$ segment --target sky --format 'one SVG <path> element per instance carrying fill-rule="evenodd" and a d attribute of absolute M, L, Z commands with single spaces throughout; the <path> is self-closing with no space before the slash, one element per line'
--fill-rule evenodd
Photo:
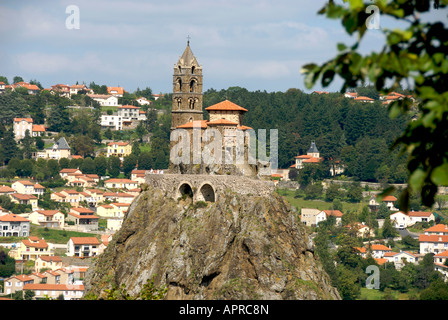
<path fill-rule="evenodd" d="M 94 82 L 100 85 L 121 86 L 129 92 L 150 87 L 154 93 L 172 93 L 172 77 L 174 65 L 185 49 L 189 36 L 192 51 L 203 68 L 203 91 L 211 88 L 219 90 L 234 86 L 244 87 L 251 91 L 285 91 L 291 88 L 298 88 L 306 91 L 300 71 L 301 67 L 310 62 L 321 63 L 331 59 L 336 53 L 336 43 L 354 44 L 354 40 L 348 37 L 339 21 L 327 19 L 317 14 L 325 2 L 304 0 L 168 0 L 161 1 L 127 0 L 70 0 L 66 1 L 34 0 L 10 1 L 0 0 L 0 75 L 7 77 L 10 83 L 14 76 L 20 76 L 26 81 L 37 80 L 46 88 L 58 83 L 69 84 Z M 365 51 L 380 50 L 384 41 L 381 31 L 370 29 L 364 41 Z M 79 11 L 79 28 L 70 28 L 73 24 L 74 11 L 69 10 L 74 5 Z M 341 87 L 337 81 L 326 91 L 337 91 Z M 389 21 L 380 20 L 387 28 Z M 323 90 L 318 85 L 311 90 Z"/>

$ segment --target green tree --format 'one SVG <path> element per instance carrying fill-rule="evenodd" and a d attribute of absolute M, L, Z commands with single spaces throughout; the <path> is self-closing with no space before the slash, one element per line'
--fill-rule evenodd
<path fill-rule="evenodd" d="M 362 188 L 360 184 L 355 182 L 354 182 L 352 183 L 351 183 L 347 191 L 347 198 L 348 198 L 350 202 L 358 202 L 362 201 L 363 197 L 362 196 Z"/>
<path fill-rule="evenodd" d="M 24 82 L 24 79 L 20 76 L 14 76 L 13 79 L 13 83 Z"/>
<path fill-rule="evenodd" d="M 80 168 L 81 171 L 86 174 L 96 174 L 96 165 L 94 161 L 91 157 L 86 157 L 83 162 Z"/>
<path fill-rule="evenodd" d="M 326 201 L 332 201 L 336 199 L 340 199 L 342 196 L 342 191 L 341 193 L 339 184 L 335 183 L 331 183 L 327 188 L 325 193 L 325 197 Z"/>
<path fill-rule="evenodd" d="M 95 173 L 99 175 L 101 178 L 101 176 L 105 176 L 107 171 L 108 166 L 107 162 L 107 158 L 103 156 L 99 156 L 94 159 L 95 167 Z"/>
<path fill-rule="evenodd" d="M 0 252 L 0 277 L 6 278 L 11 276 L 11 275 L 15 273 L 15 259 L 10 257 L 3 249 Z"/>
<path fill-rule="evenodd" d="M 331 0 L 319 12 L 328 18 L 341 20 L 346 32 L 356 41 L 351 47 L 339 42 L 337 56 L 321 65 L 309 64 L 303 67 L 306 86 L 311 89 L 319 79 L 323 87 L 328 86 L 337 76 L 343 79 L 342 91 L 369 82 L 381 93 L 388 93 L 400 87 L 403 82 L 412 83 L 417 105 L 410 99 L 399 100 L 389 105 L 390 116 L 394 118 L 401 114 L 409 114 L 417 107 L 418 115 L 415 121 L 409 122 L 406 128 L 391 147 L 399 147 L 408 155 L 407 164 L 410 174 L 407 187 L 402 192 L 400 198 L 401 210 L 407 211 L 409 207 L 409 196 L 412 191 L 420 191 L 422 203 L 429 207 L 433 205 L 438 186 L 448 185 L 448 155 L 446 142 L 448 137 L 448 98 L 447 92 L 448 72 L 446 57 L 448 50 L 446 35 L 448 30 L 444 23 L 437 20 L 438 15 L 424 15 L 433 11 L 432 4 L 436 8 L 446 8 L 448 2 L 427 0 L 423 1 L 373 1 L 381 14 L 381 20 L 388 16 L 403 23 L 396 29 L 381 28 L 379 32 L 384 33 L 385 41 L 380 52 L 374 52 L 364 55 L 359 52 L 362 41 L 368 32 L 366 7 L 373 3 L 356 0 L 350 0 L 345 4 L 338 4 Z"/>
<path fill-rule="evenodd" d="M 441 280 L 438 280 L 431 283 L 428 288 L 424 289 L 420 294 L 420 300 L 448 300 L 448 287 L 446 283 Z"/>
<path fill-rule="evenodd" d="M 50 114 L 47 120 L 48 120 L 48 126 L 50 131 L 63 132 L 70 132 L 71 130 L 71 126 L 70 115 L 68 110 L 65 106 L 61 105 L 58 105 L 51 108 Z"/>
<path fill-rule="evenodd" d="M 310 184 L 306 187 L 304 191 L 305 193 L 305 199 L 317 199 L 321 197 L 323 193 L 323 188 L 322 183 L 313 183 L 315 184 Z"/>
<path fill-rule="evenodd" d="M 1 150 L 0 154 L 2 155 L 2 159 L 1 159 L 6 165 L 13 158 L 17 156 L 18 154 L 18 147 L 15 138 L 14 132 L 12 127 L 7 131 L 5 132 L 3 137 L 1 141 Z"/>
<path fill-rule="evenodd" d="M 20 141 L 22 141 L 22 145 L 23 157 L 25 159 L 30 159 L 33 145 L 33 139 L 30 135 L 30 133 L 28 129 L 25 131 L 25 135 L 24 138 Z"/>
<path fill-rule="evenodd" d="M 346 267 L 343 265 L 339 265 L 336 267 L 337 273 L 337 288 L 343 300 L 356 300 L 360 295 L 360 287 L 358 284 L 358 276 L 356 272 L 351 269 Z"/>
<path fill-rule="evenodd" d="M 138 157 L 135 154 L 131 153 L 131 154 L 125 157 L 123 161 L 123 171 L 126 177 L 129 177 L 132 170 L 135 169 L 138 161 Z"/>
<path fill-rule="evenodd" d="M 389 217 L 386 217 L 382 228 L 382 234 L 383 238 L 392 238 L 398 235 L 398 233 L 394 226 L 393 226 L 391 221 Z"/>
<path fill-rule="evenodd" d="M 119 176 L 121 168 L 121 162 L 119 158 L 114 156 L 112 156 L 108 158 L 108 170 L 107 170 L 109 175 L 114 178 Z"/>

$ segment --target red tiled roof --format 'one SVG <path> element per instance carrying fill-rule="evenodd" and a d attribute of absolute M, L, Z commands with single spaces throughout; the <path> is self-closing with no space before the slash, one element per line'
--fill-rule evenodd
<path fill-rule="evenodd" d="M 448 225 L 442 224 L 438 224 L 425 230 L 425 232 L 448 232 Z"/>
<path fill-rule="evenodd" d="M 124 106 L 120 106 L 117 108 L 122 109 L 140 109 L 140 107 L 131 105 L 122 105 Z"/>
<path fill-rule="evenodd" d="M 37 242 L 31 241 L 30 242 L 31 237 L 27 240 L 22 240 L 22 242 L 25 246 L 29 247 L 42 248 L 47 248 L 48 246 L 48 245 L 44 239 L 38 239 Z"/>
<path fill-rule="evenodd" d="M 237 126 L 239 124 L 236 122 L 230 121 L 226 119 L 217 119 L 219 120 L 209 121 L 208 120 L 207 125 L 233 125 Z"/>
<path fill-rule="evenodd" d="M 247 112 L 248 110 L 228 100 L 226 100 L 221 102 L 205 108 L 208 111 L 238 111 Z"/>
<path fill-rule="evenodd" d="M 397 198 L 393 196 L 389 196 L 391 195 L 383 197 L 382 201 L 392 201 L 392 202 L 397 200 Z"/>
<path fill-rule="evenodd" d="M 420 234 L 419 237 L 419 242 L 431 242 L 440 243 L 444 243 L 448 242 L 448 235 L 432 235 Z"/>
<path fill-rule="evenodd" d="M 342 217 L 343 215 L 343 213 L 339 210 L 323 210 L 326 214 L 328 216 Z"/>
<path fill-rule="evenodd" d="M 313 157 L 305 160 L 303 160 L 303 163 L 316 163 L 321 162 L 321 158 L 315 158 Z"/>
<path fill-rule="evenodd" d="M 32 131 L 35 132 L 45 132 L 46 130 L 44 125 L 33 125 L 32 127 Z"/>
<path fill-rule="evenodd" d="M 70 240 L 75 244 L 94 244 L 99 245 L 100 243 L 100 241 L 95 237 L 71 237 Z"/>
<path fill-rule="evenodd" d="M 112 142 L 108 143 L 108 146 L 118 145 L 119 146 L 126 146 L 130 144 L 128 142 L 124 142 L 120 141 L 118 142 Z"/>
<path fill-rule="evenodd" d="M 419 217 L 428 217 L 432 215 L 434 213 L 430 212 L 414 211 L 410 212 L 408 212 L 409 217 L 410 216 Z M 448 230 L 445 231 L 448 232 Z"/>
<path fill-rule="evenodd" d="M 27 284 L 26 283 L 22 290 L 35 290 L 62 291 L 83 291 L 84 289 L 84 285 L 76 285 L 70 284 L 72 285 L 61 284 L 57 284 L 37 283 L 29 283 L 31 284 Z"/>
<path fill-rule="evenodd" d="M 79 207 L 77 208 L 72 208 L 70 209 L 79 213 L 93 213 L 95 212 L 91 210 L 86 208 Z"/>
<path fill-rule="evenodd" d="M 358 100 L 359 102 L 359 100 L 374 101 L 374 99 L 367 97 L 363 96 L 359 96 L 359 97 L 354 98 L 354 100 Z"/>
<path fill-rule="evenodd" d="M 181 128 L 185 129 L 192 128 L 199 128 L 203 129 L 207 128 L 207 120 L 198 120 L 194 121 L 191 121 L 181 125 L 177 126 L 177 128 Z"/>
<path fill-rule="evenodd" d="M 60 211 L 58 210 L 38 210 L 34 211 L 37 212 L 43 215 L 48 216 L 52 216 L 56 214 L 56 213 L 60 213 Z"/>
<path fill-rule="evenodd" d="M 65 168 L 61 170 L 60 169 L 60 173 L 73 173 L 77 171 L 81 171 L 79 169 L 69 168 Z"/>
<path fill-rule="evenodd" d="M 22 121 L 31 122 L 32 124 L 33 120 L 32 118 L 14 118 L 14 122 L 18 122 Z"/>
<path fill-rule="evenodd" d="M 12 194 L 11 195 L 11 196 L 20 200 L 26 200 L 35 199 L 39 199 L 35 196 L 30 194 L 22 194 L 18 193 L 14 193 Z"/>
<path fill-rule="evenodd" d="M 123 87 L 107 87 L 107 90 L 110 94 L 112 90 L 113 91 L 117 91 L 118 94 L 123 94 L 124 92 L 124 91 Z"/>
<path fill-rule="evenodd" d="M 19 216 L 15 214 L 8 214 L 0 216 L 0 221 L 7 222 L 28 222 L 31 221 L 23 217 Z"/>
<path fill-rule="evenodd" d="M 243 130 L 252 130 L 253 128 L 248 126 L 242 125 L 240 126 L 238 126 L 237 129 L 245 131 Z"/>
<path fill-rule="evenodd" d="M 122 179 L 115 178 L 107 180 L 106 179 L 105 183 L 128 183 L 137 184 L 137 182 L 135 181 L 133 181 L 129 179 Z"/>

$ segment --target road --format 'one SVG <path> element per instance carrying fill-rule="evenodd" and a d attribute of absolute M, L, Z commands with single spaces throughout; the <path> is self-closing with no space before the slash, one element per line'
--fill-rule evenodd
<path fill-rule="evenodd" d="M 418 239 L 419 237 L 419 233 L 413 233 L 407 230 L 408 229 L 404 229 L 402 230 L 398 230 L 399 233 L 402 238 L 406 236 L 410 236 L 415 239 Z"/>

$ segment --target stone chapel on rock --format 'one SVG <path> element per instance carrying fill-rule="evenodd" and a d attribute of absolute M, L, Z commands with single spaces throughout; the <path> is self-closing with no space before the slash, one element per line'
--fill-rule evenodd
<path fill-rule="evenodd" d="M 243 116 L 248 110 L 230 101 L 226 100 L 206 108 L 209 115 L 209 120 L 204 119 L 203 108 L 203 69 L 193 54 L 188 40 L 187 46 L 182 55 L 174 66 L 173 84 L 172 118 L 171 122 L 170 169 L 171 173 L 219 174 L 253 176 L 257 174 L 257 165 L 249 160 L 249 152 L 250 136 L 244 132 L 253 128 L 243 125 Z M 220 150 L 211 150 L 216 154 L 221 151 L 221 156 L 214 159 L 220 159 L 211 163 L 206 163 L 203 158 L 199 162 L 193 160 L 195 155 L 198 160 L 198 155 L 203 151 L 207 143 L 214 140 L 207 136 L 207 129 L 216 129 L 221 135 Z M 180 151 L 176 146 L 180 141 L 173 138 L 173 130 L 184 129 L 188 134 L 189 150 Z M 240 154 L 245 163 L 236 160 L 236 154 Z M 200 147 L 199 151 L 192 146 L 196 142 Z M 193 138 L 193 130 L 198 130 L 198 134 Z M 189 156 L 181 153 L 186 151 Z"/>

